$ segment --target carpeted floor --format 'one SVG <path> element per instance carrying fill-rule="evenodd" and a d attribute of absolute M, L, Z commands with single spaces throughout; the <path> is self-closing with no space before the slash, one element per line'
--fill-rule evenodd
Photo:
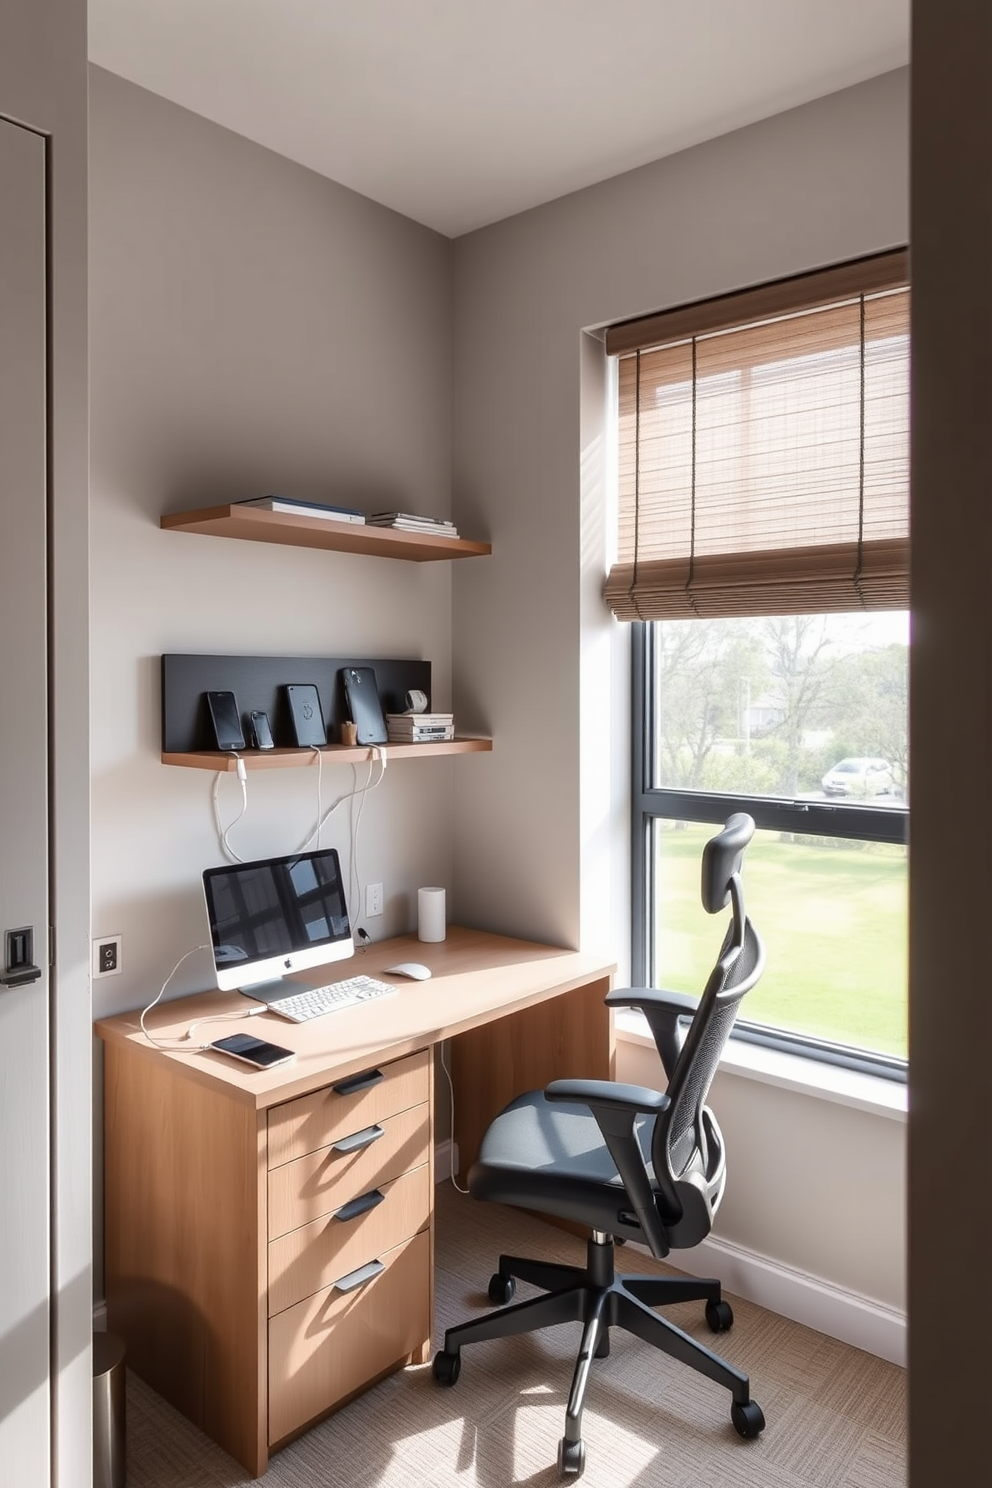
<path fill-rule="evenodd" d="M 611 1334 L 611 1355 L 594 1366 L 582 1423 L 587 1457 L 583 1488 L 888 1488 L 905 1484 L 905 1375 L 901 1369 L 735 1298 L 735 1326 L 715 1347 L 747 1372 L 768 1424 L 758 1441 L 740 1440 L 729 1423 L 730 1394 L 618 1330 Z M 267 1488 L 547 1488 L 560 1482 L 554 1462 L 580 1329 L 574 1324 L 534 1336 L 465 1348 L 460 1380 L 452 1390 L 436 1386 L 427 1367 L 397 1373 L 275 1455 L 261 1483 Z M 499 1251 L 583 1263 L 583 1243 L 530 1217 L 476 1202 L 444 1185 L 438 1189 L 436 1343 L 445 1327 L 488 1308 L 485 1287 Z M 250 1481 L 245 1471 L 134 1376 L 128 1375 L 128 1488 L 227 1488 Z M 666 1315 L 709 1342 L 701 1304 L 688 1304 Z M 655 1270 L 652 1262 L 626 1247 L 618 1252 L 618 1270 Z"/>

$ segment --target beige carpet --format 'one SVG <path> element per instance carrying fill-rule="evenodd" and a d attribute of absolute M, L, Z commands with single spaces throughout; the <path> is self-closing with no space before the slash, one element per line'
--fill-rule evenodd
<path fill-rule="evenodd" d="M 905 1379 L 903 1370 L 734 1298 L 735 1327 L 716 1344 L 728 1359 L 747 1370 L 768 1424 L 758 1441 L 742 1441 L 729 1423 L 730 1394 L 618 1330 L 611 1333 L 611 1356 L 595 1364 L 582 1422 L 587 1458 L 583 1488 L 896 1488 L 905 1483 Z M 452 1390 L 435 1386 L 428 1366 L 396 1374 L 277 1454 L 261 1482 L 267 1488 L 550 1488 L 560 1482 L 554 1463 L 579 1333 L 577 1324 L 528 1337 L 465 1348 L 460 1380 Z M 488 1308 L 485 1289 L 499 1251 L 582 1263 L 583 1243 L 524 1215 L 464 1198 L 445 1185 L 438 1190 L 437 1267 L 437 1340 L 445 1327 Z M 242 1469 L 134 1376 L 128 1376 L 128 1488 L 224 1488 L 251 1481 Z M 710 1341 L 700 1304 L 687 1304 L 668 1313 L 690 1332 Z M 618 1251 L 618 1268 L 629 1271 L 655 1269 L 628 1247 Z"/>

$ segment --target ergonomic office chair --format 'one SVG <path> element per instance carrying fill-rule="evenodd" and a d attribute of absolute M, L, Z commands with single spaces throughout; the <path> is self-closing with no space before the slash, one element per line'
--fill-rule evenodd
<path fill-rule="evenodd" d="M 748 1377 L 651 1309 L 685 1300 L 706 1300 L 706 1323 L 717 1334 L 730 1328 L 734 1317 L 717 1280 L 614 1274 L 614 1237 L 645 1242 L 657 1259 L 699 1243 L 710 1231 L 726 1180 L 724 1140 L 705 1099 L 743 996 L 758 981 L 763 965 L 763 947 L 745 912 L 740 875 L 744 852 L 754 832 L 754 821 L 744 813 L 733 815 L 703 849 L 701 902 L 711 915 L 731 904 L 731 922 L 700 1001 L 683 994 L 640 988 L 613 990 L 605 999 L 611 1007 L 641 1007 L 651 1028 L 668 1080 L 667 1093 L 604 1080 L 560 1080 L 516 1099 L 490 1124 L 468 1178 L 469 1191 L 479 1199 L 515 1205 L 590 1227 L 585 1269 L 501 1255 L 488 1294 L 501 1310 L 446 1330 L 444 1348 L 433 1360 L 434 1379 L 449 1386 L 458 1380 L 462 1345 L 533 1331 L 563 1322 L 582 1321 L 583 1332 L 566 1411 L 565 1434 L 558 1446 L 558 1470 L 563 1477 L 579 1477 L 586 1463 L 580 1420 L 592 1359 L 609 1355 L 609 1328 L 618 1325 L 732 1391 L 731 1422 L 742 1437 L 756 1437 L 766 1424 L 759 1405 L 751 1399 Z M 511 1306 L 515 1277 L 541 1287 L 546 1294 Z"/>

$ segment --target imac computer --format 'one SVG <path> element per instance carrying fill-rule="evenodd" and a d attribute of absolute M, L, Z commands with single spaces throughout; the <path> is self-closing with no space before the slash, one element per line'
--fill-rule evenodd
<path fill-rule="evenodd" d="M 293 987 L 282 980 L 293 973 L 351 957 L 354 949 L 337 851 L 328 849 L 204 870 L 203 883 L 218 986 L 221 990 L 240 990 L 263 1002 L 282 997 Z"/>

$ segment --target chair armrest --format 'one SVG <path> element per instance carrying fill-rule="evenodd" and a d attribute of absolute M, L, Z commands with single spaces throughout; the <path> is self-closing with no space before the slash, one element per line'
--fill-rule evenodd
<path fill-rule="evenodd" d="M 608 1081 L 580 1080 L 555 1080 L 545 1090 L 545 1098 L 550 1102 L 566 1102 L 586 1105 L 594 1116 L 620 1176 L 624 1190 L 632 1205 L 645 1240 L 655 1257 L 663 1259 L 670 1251 L 667 1234 L 659 1214 L 652 1186 L 634 1129 L 636 1118 L 644 1114 L 658 1116 L 669 1107 L 669 1097 L 650 1088 Z"/>
<path fill-rule="evenodd" d="M 551 1101 L 582 1103 L 592 1108 L 631 1114 L 656 1114 L 665 1109 L 669 1103 L 667 1096 L 650 1088 L 603 1080 L 562 1079 L 553 1082 L 545 1089 L 545 1098 Z"/>
<path fill-rule="evenodd" d="M 638 1008 L 644 1012 L 661 1059 L 667 1078 L 671 1080 L 682 1047 L 683 1039 L 679 1026 L 680 1019 L 692 1019 L 698 1006 L 698 999 L 686 994 L 654 988 L 625 988 L 611 991 L 605 999 L 608 1006 Z"/>

